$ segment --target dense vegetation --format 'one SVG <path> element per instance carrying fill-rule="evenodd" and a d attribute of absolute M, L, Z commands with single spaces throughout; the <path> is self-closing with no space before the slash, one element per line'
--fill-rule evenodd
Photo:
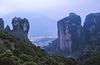
<path fill-rule="evenodd" d="M 84 59 L 80 61 L 79 61 L 78 65 L 100 65 L 100 51 L 96 51 L 98 52 L 90 52 L 85 55 L 88 56 Z"/>
<path fill-rule="evenodd" d="M 75 60 L 68 58 L 66 58 L 62 56 L 52 54 L 52 55 L 47 54 L 43 48 L 42 50 L 39 46 L 37 47 L 29 41 L 26 41 L 17 37 L 16 37 L 11 34 L 10 34 L 7 32 L 3 30 L 0 30 L 0 65 L 76 65 L 76 64 Z"/>
<path fill-rule="evenodd" d="M 95 52 L 91 52 L 86 55 L 87 56 L 86 58 L 82 60 L 78 60 L 76 64 L 76 61 L 74 59 L 70 58 L 65 58 L 64 56 L 52 54 L 52 55 L 47 54 L 43 48 L 42 50 L 39 46 L 37 47 L 29 41 L 26 41 L 17 37 L 16 37 L 9 33 L 5 31 L 0 29 L 0 65 L 100 65 L 100 61 L 99 63 L 100 57 L 100 51 Z"/>

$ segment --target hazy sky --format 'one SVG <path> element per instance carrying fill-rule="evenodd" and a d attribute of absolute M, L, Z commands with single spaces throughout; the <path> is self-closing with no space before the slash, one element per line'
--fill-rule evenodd
<path fill-rule="evenodd" d="M 87 14 L 91 13 L 100 12 L 100 0 L 0 0 L 0 17 L 1 17 L 7 14 L 14 12 L 31 12 L 35 13 L 33 12 L 38 12 L 50 18 L 55 20 L 59 20 L 67 16 L 69 16 L 67 15 L 71 12 L 74 12 L 82 17 L 82 22 L 84 18 Z"/>

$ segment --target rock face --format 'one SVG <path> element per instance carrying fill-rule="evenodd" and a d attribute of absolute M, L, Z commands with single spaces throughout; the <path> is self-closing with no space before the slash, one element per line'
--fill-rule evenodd
<path fill-rule="evenodd" d="M 22 19 L 20 17 L 18 18 L 14 17 L 16 18 L 13 18 L 12 22 L 13 28 L 12 33 L 17 36 L 25 39 L 28 39 L 29 26 L 29 23 L 27 19 L 26 18 Z"/>
<path fill-rule="evenodd" d="M 73 56 L 77 56 L 75 55 L 80 56 L 75 58 L 80 58 L 78 59 L 82 60 L 86 58 L 87 58 L 88 54 L 92 53 L 93 52 L 98 52 L 96 51 L 100 50 L 100 13 L 92 13 L 86 16 L 85 23 L 84 21 L 84 25 L 82 28 L 81 24 L 81 20 L 80 16 L 79 16 L 74 13 L 70 13 L 69 17 L 67 17 L 59 21 L 58 20 L 57 26 L 58 24 L 58 38 L 59 39 L 55 40 L 54 44 L 53 42 L 49 45 L 46 47 L 44 47 L 48 53 L 49 52 L 54 53 L 66 56 L 72 55 Z M 55 43 L 56 41 L 56 45 Z"/>
<path fill-rule="evenodd" d="M 0 18 L 0 28 L 3 29 L 4 29 L 4 22 L 2 18 Z"/>
<path fill-rule="evenodd" d="M 7 30 L 10 34 L 11 33 L 16 36 L 22 38 L 26 40 L 28 40 L 28 36 L 29 28 L 29 23 L 27 19 L 25 18 L 23 19 L 19 17 L 19 18 L 16 17 L 12 19 L 12 23 L 13 29 L 11 30 L 8 24 L 5 28 L 6 32 Z"/>
<path fill-rule="evenodd" d="M 99 41 L 100 43 L 100 13 L 92 13 L 88 15 L 87 14 L 86 19 L 84 25 L 85 38 L 88 44 L 91 45 L 100 45 Z"/>
<path fill-rule="evenodd" d="M 91 53 L 96 52 L 100 50 L 100 13 L 92 13 L 88 15 L 87 14 L 84 24 L 84 26 L 83 26 L 85 38 L 86 44 L 84 48 L 86 48 L 82 51 L 84 52 L 79 56 L 79 60 L 83 60 L 87 58 L 87 56 Z"/>
<path fill-rule="evenodd" d="M 79 48 L 78 47 L 80 43 L 80 39 L 81 29 L 82 28 L 81 24 L 81 20 L 80 16 L 75 14 L 76 13 L 71 13 L 70 12 L 69 17 L 67 17 L 57 22 L 59 23 L 57 23 L 58 29 L 58 37 L 61 51 L 62 50 L 67 52 L 65 53 L 70 53 L 71 54 L 78 50 Z"/>
<path fill-rule="evenodd" d="M 6 32 L 7 31 L 10 33 L 14 34 L 14 35 L 24 39 L 27 40 L 28 40 L 28 36 L 29 28 L 29 23 L 27 19 L 25 18 L 23 19 L 19 17 L 19 18 L 16 17 L 12 19 L 12 22 L 13 30 L 11 30 L 8 24 L 5 28 Z M 4 22 L 2 18 L 0 18 L 0 28 L 3 29 L 4 29 Z"/>

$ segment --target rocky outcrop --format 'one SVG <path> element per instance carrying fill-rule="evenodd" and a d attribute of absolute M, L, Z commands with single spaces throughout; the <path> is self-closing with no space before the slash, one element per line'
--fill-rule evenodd
<path fill-rule="evenodd" d="M 58 20 L 57 26 L 58 24 L 58 37 L 57 41 L 58 41 L 57 43 L 55 39 L 56 44 L 53 43 L 52 45 L 52 43 L 48 46 L 46 46 L 50 48 L 46 48 L 45 46 L 46 51 L 50 53 L 50 52 L 54 53 L 59 54 L 66 56 L 72 55 L 76 54 L 76 55 L 80 56 L 81 60 L 82 60 L 87 57 L 88 54 L 100 50 L 100 28 L 99 30 L 100 26 L 100 13 L 92 13 L 86 16 L 85 23 L 84 21 L 84 25 L 82 28 L 81 24 L 81 20 L 80 16 L 79 16 L 74 13 L 70 13 L 69 17 L 67 17 L 59 21 Z M 53 49 L 53 52 L 52 51 Z"/>
<path fill-rule="evenodd" d="M 19 17 L 20 18 L 14 17 L 16 18 L 13 18 L 12 22 L 13 28 L 12 33 L 17 36 L 25 39 L 28 39 L 29 26 L 29 23 L 27 19 L 26 18 L 22 19 Z"/>
<path fill-rule="evenodd" d="M 0 28 L 3 29 L 4 29 L 4 22 L 2 18 L 0 18 Z"/>
<path fill-rule="evenodd" d="M 16 36 L 22 38 L 26 40 L 28 40 L 28 36 L 29 28 L 29 23 L 27 19 L 25 18 L 23 19 L 19 17 L 18 18 L 16 17 L 12 19 L 12 23 L 13 29 L 11 30 L 9 25 L 6 26 L 5 29 L 7 31 L 10 33 L 11 33 Z M 3 29 L 4 29 L 4 22 L 1 17 L 0 22 L 0 28 Z"/>
<path fill-rule="evenodd" d="M 84 25 L 85 38 L 87 42 L 87 44 L 92 45 L 100 45 L 99 41 L 100 43 L 100 13 L 92 13 L 88 15 L 87 14 Z"/>
<path fill-rule="evenodd" d="M 5 30 L 11 33 L 11 30 L 9 25 L 8 24 L 5 28 Z"/>
<path fill-rule="evenodd" d="M 82 42 L 83 40 L 82 39 L 83 37 L 81 36 L 85 36 L 83 34 L 83 30 L 81 24 L 81 20 L 80 16 L 75 14 L 76 13 L 70 13 L 69 16 L 64 18 L 57 22 L 58 30 L 58 39 L 57 39 L 54 41 L 49 45 L 43 48 L 47 51 L 47 52 L 52 53 L 63 55 L 67 57 L 70 56 L 70 57 L 76 54 L 76 55 L 80 54 L 78 52 L 83 48 L 81 46 L 83 45 L 80 43 L 84 43 Z"/>
<path fill-rule="evenodd" d="M 82 28 L 81 30 L 82 26 L 81 25 L 81 20 L 80 16 L 75 14 L 76 13 L 71 13 L 70 12 L 69 17 L 67 17 L 59 21 L 58 20 L 57 26 L 58 24 L 58 36 L 60 47 L 60 49 L 64 51 L 65 49 L 66 53 L 70 54 L 68 53 L 72 54 L 73 53 L 79 49 L 78 47 L 80 43 L 80 36 Z"/>
<path fill-rule="evenodd" d="M 90 53 L 96 52 L 100 50 L 100 13 L 92 13 L 88 15 L 87 15 L 85 20 L 83 28 L 84 30 L 85 39 L 86 43 L 84 48 L 86 49 L 83 49 L 83 51 L 79 57 L 79 60 L 83 60 L 87 58 Z"/>

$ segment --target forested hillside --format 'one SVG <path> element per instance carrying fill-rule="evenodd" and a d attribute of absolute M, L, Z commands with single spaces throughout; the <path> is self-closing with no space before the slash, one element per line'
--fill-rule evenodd
<path fill-rule="evenodd" d="M 45 52 L 45 50 L 40 48 L 39 46 L 37 47 L 29 41 L 26 41 L 17 37 L 13 36 L 13 35 L 8 33 L 8 32 L 5 31 L 0 29 L 0 65 L 76 65 L 76 62 L 72 59 L 69 58 L 69 59 L 62 56 L 54 55 L 55 54 L 50 55 Z"/>

